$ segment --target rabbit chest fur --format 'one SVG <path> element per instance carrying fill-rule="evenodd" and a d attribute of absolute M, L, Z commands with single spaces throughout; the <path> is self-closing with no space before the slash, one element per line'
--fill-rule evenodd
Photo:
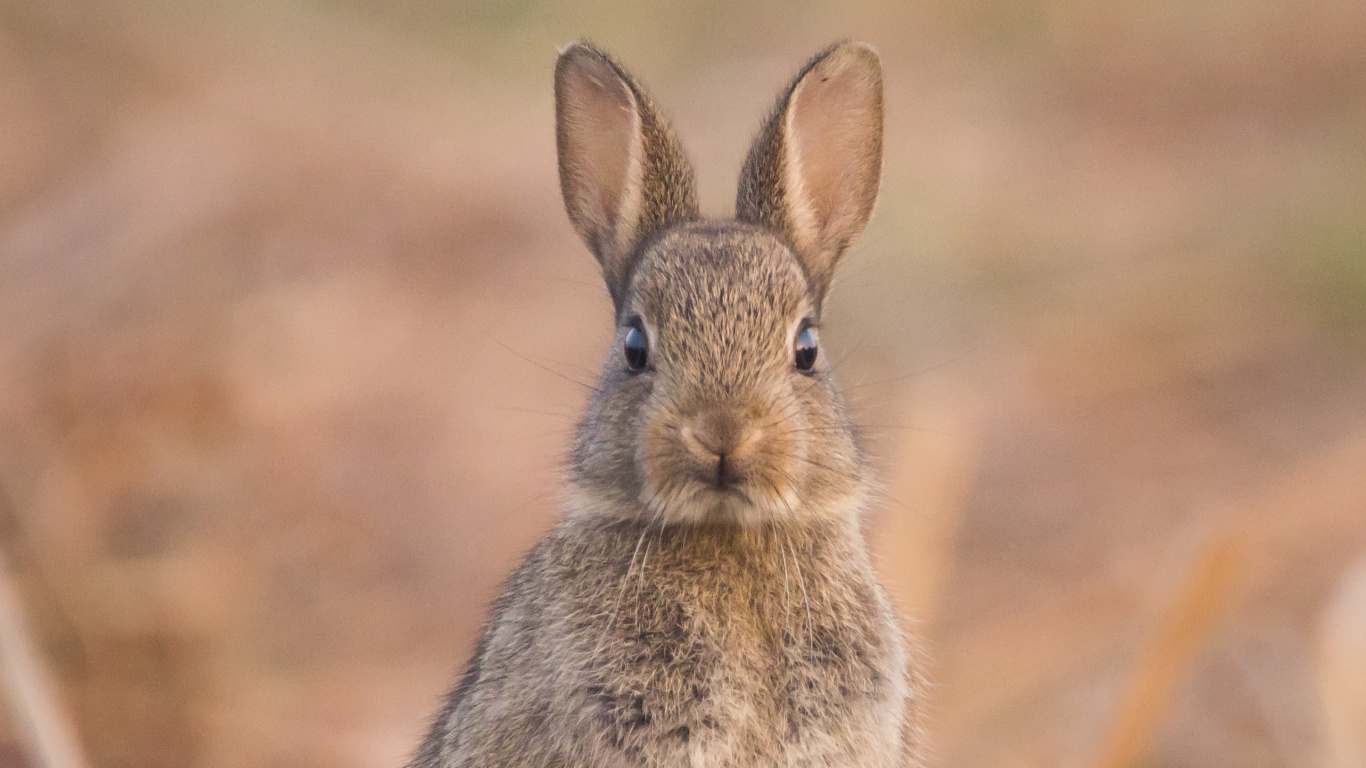
<path fill-rule="evenodd" d="M 507 585 L 473 666 L 441 720 L 461 724 L 459 729 L 438 728 L 415 768 L 467 766 L 865 766 L 905 766 L 907 740 L 905 654 L 897 626 L 854 531 L 789 532 L 773 527 L 698 526 L 649 529 L 637 523 L 569 520 L 542 541 Z"/>
<path fill-rule="evenodd" d="M 812 58 L 780 96 L 741 170 L 735 220 L 703 220 L 698 212 L 692 172 L 677 139 L 643 90 L 614 59 L 587 43 L 562 50 L 555 72 L 560 181 L 570 221 L 598 260 L 613 304 L 616 335 L 571 452 L 565 516 L 505 584 L 468 671 L 439 714 L 410 768 L 909 768 L 916 764 L 914 667 L 861 535 L 861 515 L 872 488 L 869 466 L 819 338 L 823 305 L 837 264 L 871 217 L 881 173 L 882 95 L 879 59 L 867 45 L 843 42 Z"/>

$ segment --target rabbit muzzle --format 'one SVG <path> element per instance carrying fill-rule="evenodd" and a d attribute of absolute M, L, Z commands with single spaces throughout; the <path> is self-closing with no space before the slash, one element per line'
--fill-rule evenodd
<path fill-rule="evenodd" d="M 732 410 L 711 409 L 682 422 L 679 431 L 680 440 L 689 453 L 703 468 L 702 475 L 710 480 L 717 490 L 733 489 L 745 482 L 747 465 L 761 437 L 761 430 L 743 415 Z"/>
<path fill-rule="evenodd" d="M 791 517 L 800 506 L 802 466 L 791 457 L 802 453 L 792 429 L 766 409 L 749 407 L 733 402 L 712 401 L 697 407 L 663 412 L 651 424 L 642 468 L 646 505 L 666 508 L 660 519 L 675 522 L 724 522 L 758 524 Z"/>

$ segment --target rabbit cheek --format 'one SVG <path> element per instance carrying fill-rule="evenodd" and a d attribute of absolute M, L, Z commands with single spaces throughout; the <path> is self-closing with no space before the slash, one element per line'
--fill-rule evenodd
<path fill-rule="evenodd" d="M 763 441 L 757 448 L 751 461 L 757 489 L 761 493 L 762 503 L 772 517 L 785 522 L 794 521 L 802 515 L 804 504 L 808 497 L 802 486 L 806 473 L 802 465 L 805 449 L 801 426 L 788 421 L 776 421 L 771 418 L 766 422 L 772 425 L 766 432 Z"/>

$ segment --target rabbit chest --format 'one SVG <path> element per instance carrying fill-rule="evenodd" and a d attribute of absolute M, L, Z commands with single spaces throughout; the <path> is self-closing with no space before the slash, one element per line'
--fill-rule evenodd
<path fill-rule="evenodd" d="M 622 522 L 588 533 L 567 522 L 542 543 L 512 581 L 498 609 L 500 616 L 467 683 L 466 703 L 473 703 L 462 728 L 523 734 L 520 741 L 543 739 L 543 762 L 519 757 L 518 765 L 595 766 L 891 766 L 905 764 L 907 683 L 901 635 L 858 541 L 843 542 L 837 531 L 786 531 L 780 528 L 704 527 L 650 528 Z M 474 711 L 483 697 L 499 702 L 501 722 Z"/>

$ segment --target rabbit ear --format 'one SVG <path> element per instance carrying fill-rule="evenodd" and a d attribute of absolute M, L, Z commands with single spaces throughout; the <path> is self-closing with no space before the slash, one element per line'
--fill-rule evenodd
<path fill-rule="evenodd" d="M 766 226 L 784 235 L 803 263 L 819 299 L 828 291 L 836 264 L 868 223 L 877 197 L 881 172 L 883 126 L 881 66 L 877 53 L 865 43 L 847 42 L 835 45 L 813 58 L 786 89 L 751 149 L 740 177 L 736 219 Z"/>
<path fill-rule="evenodd" d="M 675 135 L 634 80 L 609 56 L 586 42 L 574 42 L 560 53 L 555 73 L 558 162 L 563 197 L 572 225 L 600 262 L 613 302 L 620 306 L 640 247 L 651 236 L 673 225 L 698 218 L 693 172 Z"/>

